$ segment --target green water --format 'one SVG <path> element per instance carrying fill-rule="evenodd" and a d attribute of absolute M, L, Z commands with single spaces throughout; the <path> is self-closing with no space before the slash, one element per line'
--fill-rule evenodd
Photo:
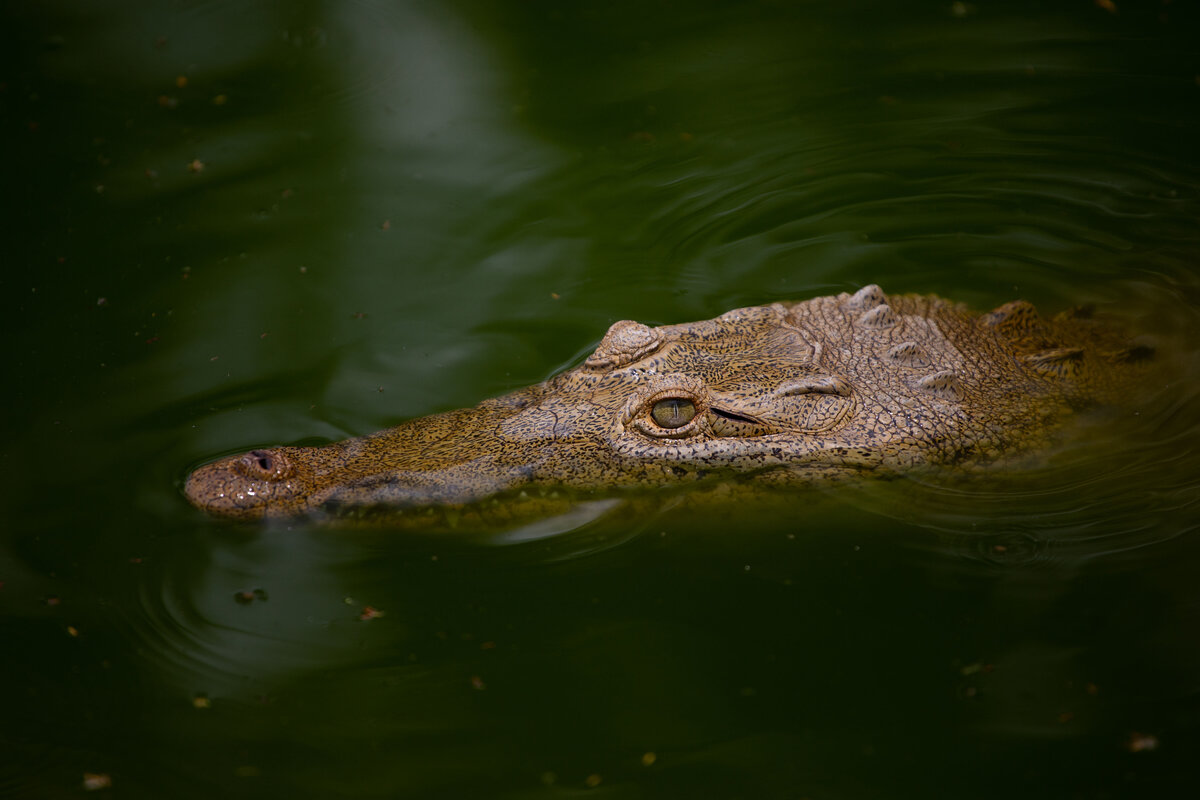
<path fill-rule="evenodd" d="M 111 797 L 640 797 L 791 798 L 1188 796 L 1200 740 L 1200 595 L 1196 579 L 1200 449 L 1195 342 L 1200 244 L 1200 49 L 1195 5 L 1184 1 L 979 3 L 237 3 L 11 3 L 0 9 L 7 367 L 0 585 L 0 795 L 30 798 L 79 796 L 86 772 L 108 776 Z M 1171 373 L 1140 391 L 1132 412 L 1090 420 L 1074 442 L 1021 474 L 936 486 L 914 480 L 810 492 L 771 512 L 579 520 L 480 537 L 226 528 L 187 507 L 179 484 L 192 465 L 251 446 L 336 440 L 531 384 L 582 358 L 615 319 L 662 323 L 704 319 L 741 305 L 855 289 L 872 281 L 889 291 L 937 292 L 984 309 L 1022 296 L 1051 311 L 1087 302 L 1118 313 L 1156 340 Z"/>

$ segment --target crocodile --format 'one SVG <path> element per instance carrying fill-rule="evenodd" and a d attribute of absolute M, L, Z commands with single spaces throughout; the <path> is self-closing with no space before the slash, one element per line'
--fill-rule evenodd
<path fill-rule="evenodd" d="M 629 488 L 678 487 L 724 480 L 745 486 L 790 487 L 870 474 L 893 475 L 927 467 L 983 467 L 1048 446 L 1066 418 L 1083 407 L 1128 401 L 1154 353 L 1080 308 L 1044 319 L 1029 302 L 1015 300 L 982 315 L 936 295 L 888 295 L 871 284 L 853 293 L 736 309 L 708 321 L 652 327 L 629 320 L 615 322 L 586 361 L 543 382 L 465 409 L 419 418 L 373 434 L 320 446 L 259 448 L 199 467 L 186 479 L 185 496 L 195 506 L 220 517 L 244 520 L 303 517 L 335 518 L 380 508 L 399 515 L 429 508 L 459 509 L 498 497 L 562 491 L 592 495 Z"/>

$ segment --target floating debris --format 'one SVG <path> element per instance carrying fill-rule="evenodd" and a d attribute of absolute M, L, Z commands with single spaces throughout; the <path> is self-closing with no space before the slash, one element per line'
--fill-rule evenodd
<path fill-rule="evenodd" d="M 1146 752 L 1156 750 L 1159 744 L 1158 738 L 1151 734 L 1144 734 L 1135 731 L 1130 734 L 1126 742 L 1126 747 L 1131 753 Z"/>
<path fill-rule="evenodd" d="M 960 674 L 965 677 L 980 673 L 987 674 L 993 671 L 994 665 L 977 662 L 963 666 L 960 670 Z"/>
<path fill-rule="evenodd" d="M 257 600 L 265 602 L 268 598 L 267 592 L 261 588 L 255 588 L 251 590 L 242 590 L 234 593 L 234 600 L 240 604 L 247 605 Z"/>
<path fill-rule="evenodd" d="M 110 775 L 106 773 L 90 773 L 86 772 L 83 774 L 82 787 L 85 791 L 96 791 L 111 788 L 112 782 Z"/>

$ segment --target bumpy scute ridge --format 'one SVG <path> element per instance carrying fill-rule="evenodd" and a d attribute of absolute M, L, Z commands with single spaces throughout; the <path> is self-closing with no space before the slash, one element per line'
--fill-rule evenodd
<path fill-rule="evenodd" d="M 867 311 L 858 318 L 858 325 L 867 328 L 882 329 L 895 327 L 899 322 L 899 317 L 891 307 L 884 302 Z"/>
<path fill-rule="evenodd" d="M 1080 347 L 1062 347 L 1043 351 L 1026 356 L 1025 359 L 1039 374 L 1061 378 L 1070 378 L 1078 376 L 1081 372 L 1085 358 L 1085 350 Z"/>
<path fill-rule="evenodd" d="M 962 382 L 956 373 L 950 370 L 944 370 L 935 373 L 923 376 L 915 382 L 915 387 L 920 391 L 931 397 L 941 400 L 955 402 L 961 401 L 965 394 Z"/>
<path fill-rule="evenodd" d="M 905 341 L 890 348 L 887 352 L 887 358 L 893 363 L 904 367 L 917 368 L 928 367 L 932 363 L 929 355 L 925 348 L 913 341 Z"/>
<path fill-rule="evenodd" d="M 886 297 L 882 289 L 878 285 L 870 284 L 861 288 L 845 300 L 845 309 L 865 311 L 886 303 Z"/>

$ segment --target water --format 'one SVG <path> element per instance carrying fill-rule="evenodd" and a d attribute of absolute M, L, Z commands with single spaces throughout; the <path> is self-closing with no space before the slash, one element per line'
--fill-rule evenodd
<path fill-rule="evenodd" d="M 4 633 L 0 792 L 13 797 L 75 796 L 88 772 L 123 797 L 525 797 L 594 792 L 614 797 L 1099 797 L 1183 795 L 1198 742 L 1196 357 L 1200 79 L 1194 8 L 1182 2 L 1055 3 L 789 4 L 310 3 L 287 7 L 211 2 L 104 9 L 54 2 L 3 9 L 0 90 L 6 162 L 8 401 L 0 596 Z M 1134 402 L 1137 414 L 1087 419 L 1072 443 L 1020 473 L 944 484 L 908 480 L 806 493 L 777 508 L 710 515 L 580 516 L 494 536 L 395 535 L 304 528 L 232 529 L 204 519 L 181 500 L 180 480 L 195 463 L 258 445 L 336 440 L 531 384 L 580 359 L 617 318 L 662 323 L 704 319 L 741 305 L 852 289 L 876 281 L 888 291 L 937 292 L 985 309 L 1021 296 L 1051 311 L 1090 301 L 1157 337 L 1171 371 Z"/>

